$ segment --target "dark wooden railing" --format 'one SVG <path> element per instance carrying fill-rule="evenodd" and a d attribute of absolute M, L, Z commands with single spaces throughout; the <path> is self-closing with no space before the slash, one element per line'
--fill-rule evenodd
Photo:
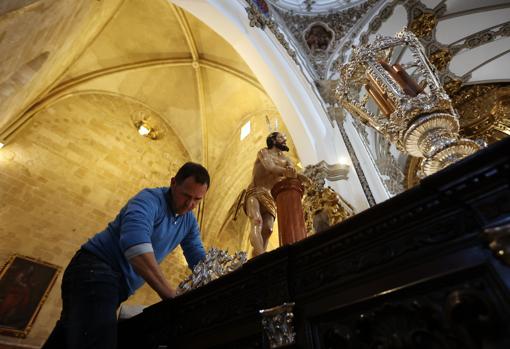
<path fill-rule="evenodd" d="M 293 302 L 295 342 L 285 347 L 313 348 L 510 348 L 510 253 L 510 233 L 508 228 L 492 229 L 510 223 L 510 139 L 506 139 L 423 180 L 420 185 L 351 218 L 327 231 L 252 259 L 240 269 L 199 289 L 167 302 L 162 302 L 148 308 L 141 314 L 120 324 L 119 329 L 120 348 L 270 348 L 270 340 L 262 325 L 260 310 Z"/>

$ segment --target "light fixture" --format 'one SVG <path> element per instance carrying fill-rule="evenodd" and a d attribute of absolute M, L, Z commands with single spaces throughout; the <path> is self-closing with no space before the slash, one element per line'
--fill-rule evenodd
<path fill-rule="evenodd" d="M 150 138 L 154 140 L 158 138 L 157 136 L 157 132 L 149 125 L 145 122 L 143 121 L 139 121 L 135 123 L 135 127 L 137 128 L 139 134 L 142 136 Z"/>
<path fill-rule="evenodd" d="M 143 136 L 147 136 L 150 132 L 151 130 L 147 125 L 143 124 L 141 124 L 138 129 L 139 134 Z"/>
<path fill-rule="evenodd" d="M 240 139 L 241 141 L 246 138 L 249 134 L 251 130 L 250 120 L 241 128 Z"/>

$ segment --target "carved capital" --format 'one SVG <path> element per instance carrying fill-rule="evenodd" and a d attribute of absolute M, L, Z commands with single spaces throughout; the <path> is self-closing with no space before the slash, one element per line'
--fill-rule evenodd
<path fill-rule="evenodd" d="M 295 335 L 293 323 L 294 315 L 292 311 L 295 303 L 283 303 L 282 305 L 267 309 L 261 310 L 259 311 L 262 316 L 262 324 L 264 332 L 269 341 L 270 348 L 278 348 L 293 344 L 295 341 Z"/>

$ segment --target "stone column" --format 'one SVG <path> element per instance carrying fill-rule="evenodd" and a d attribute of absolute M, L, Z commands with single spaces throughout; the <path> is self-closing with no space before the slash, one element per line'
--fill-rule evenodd
<path fill-rule="evenodd" d="M 274 185 L 271 191 L 272 195 L 276 202 L 277 208 L 277 215 L 279 235 L 280 246 L 296 242 L 305 238 L 306 234 L 303 210 L 301 200 L 305 188 L 297 178 L 287 178 Z"/>

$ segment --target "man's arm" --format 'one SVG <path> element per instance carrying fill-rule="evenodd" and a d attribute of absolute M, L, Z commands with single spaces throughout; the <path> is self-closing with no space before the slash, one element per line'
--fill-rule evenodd
<path fill-rule="evenodd" d="M 129 259 L 130 264 L 132 265 L 136 273 L 140 275 L 158 294 L 163 299 L 174 298 L 176 294 L 175 291 L 168 282 L 165 277 L 152 252 L 142 253 Z"/>
<path fill-rule="evenodd" d="M 147 190 L 143 190 L 129 201 L 122 213 L 122 223 L 119 243 L 124 255 L 133 268 L 135 272 L 145 280 L 158 294 L 163 299 L 171 298 L 175 296 L 175 291 L 166 280 L 155 257 L 151 240 L 154 223 L 163 205 L 160 198 Z"/>
<path fill-rule="evenodd" d="M 188 213 L 189 217 L 192 226 L 190 230 L 181 242 L 181 246 L 185 257 L 189 267 L 192 270 L 198 262 L 204 259 L 206 254 L 200 237 L 200 233 L 198 224 L 195 218 L 192 213 Z"/>

